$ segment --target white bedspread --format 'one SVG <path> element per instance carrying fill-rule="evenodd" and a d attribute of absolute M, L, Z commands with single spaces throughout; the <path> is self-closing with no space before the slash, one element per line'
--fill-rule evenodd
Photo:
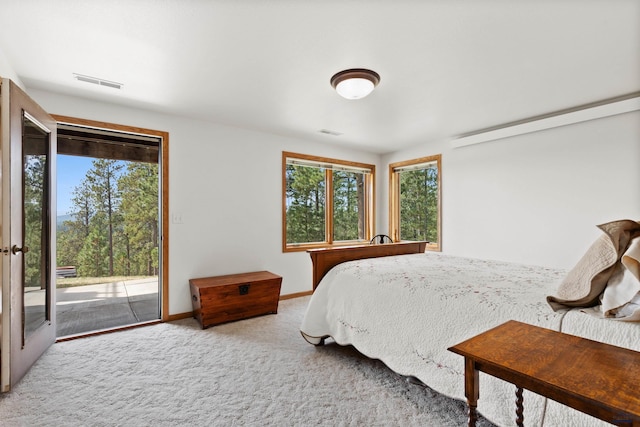
<path fill-rule="evenodd" d="M 451 346 L 511 319 L 560 331 L 566 311 L 553 312 L 544 298 L 555 291 L 567 271 L 548 268 L 448 256 L 436 253 L 424 253 L 353 261 L 336 266 L 325 276 L 312 297 L 301 328 L 304 337 L 311 343 L 318 343 L 320 338 L 329 336 L 342 345 L 352 345 L 368 357 L 382 360 L 387 366 L 399 374 L 415 376 L 436 391 L 464 401 L 464 373 L 463 358 L 446 350 Z M 513 425 L 515 417 L 515 386 L 481 373 L 478 411 L 498 425 Z M 546 399 L 525 390 L 525 425 L 565 426 L 606 425 L 590 417 L 574 417 L 577 412 L 567 408 L 553 408 L 553 422 L 545 421 Z M 619 323 L 579 313 L 571 313 L 571 320 L 598 328 L 604 325 L 618 327 Z M 632 347 L 640 342 L 640 324 L 626 324 L 623 340 Z M 590 331 L 577 327 L 573 333 L 589 337 Z"/>

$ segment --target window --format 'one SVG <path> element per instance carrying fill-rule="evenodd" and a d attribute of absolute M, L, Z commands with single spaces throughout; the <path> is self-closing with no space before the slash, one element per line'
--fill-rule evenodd
<path fill-rule="evenodd" d="M 373 189 L 375 166 L 371 165 L 293 153 L 283 152 L 283 252 L 296 251 L 342 244 L 350 244 L 367 241 L 372 237 L 373 219 Z"/>
<path fill-rule="evenodd" d="M 390 186 L 390 211 L 389 215 L 391 235 L 394 241 L 408 240 L 413 241 L 428 241 L 427 249 L 441 251 L 441 155 L 436 155 L 407 161 L 389 164 Z"/>

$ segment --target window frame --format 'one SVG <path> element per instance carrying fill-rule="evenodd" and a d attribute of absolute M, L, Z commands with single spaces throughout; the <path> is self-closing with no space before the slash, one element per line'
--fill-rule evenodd
<path fill-rule="evenodd" d="M 389 231 L 394 242 L 400 241 L 399 237 L 400 227 L 400 184 L 399 173 L 396 169 L 427 163 L 431 163 L 435 162 L 438 172 L 438 178 L 437 182 L 438 188 L 437 219 L 437 243 L 428 243 L 425 250 L 441 252 L 442 248 L 442 177 L 441 154 L 436 155 L 428 156 L 389 164 Z"/>
<path fill-rule="evenodd" d="M 368 243 L 372 237 L 375 223 L 375 165 L 311 155 L 282 151 L 282 252 L 297 252 L 312 249 L 337 247 L 342 246 L 350 246 Z M 287 243 L 287 221 L 286 190 L 287 186 L 286 175 L 287 159 L 320 163 L 357 169 L 368 169 L 371 173 L 365 174 L 364 203 L 364 240 L 333 241 L 333 212 L 334 208 L 333 199 L 333 172 L 330 168 L 325 170 L 325 189 L 326 193 L 325 218 L 325 238 L 324 242 Z"/>

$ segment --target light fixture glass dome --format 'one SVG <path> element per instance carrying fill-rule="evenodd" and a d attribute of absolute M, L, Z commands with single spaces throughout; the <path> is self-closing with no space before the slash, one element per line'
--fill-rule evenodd
<path fill-rule="evenodd" d="M 353 78 L 344 80 L 336 85 L 336 90 L 338 94 L 345 98 L 350 99 L 359 99 L 364 97 L 370 94 L 373 90 L 375 86 L 372 81 L 362 78 Z"/>
<path fill-rule="evenodd" d="M 335 88 L 338 94 L 347 99 L 359 99 L 369 95 L 380 81 L 380 76 L 376 73 L 370 70 L 364 69 L 349 69 L 338 73 L 333 76 L 330 81 L 332 86 Z"/>

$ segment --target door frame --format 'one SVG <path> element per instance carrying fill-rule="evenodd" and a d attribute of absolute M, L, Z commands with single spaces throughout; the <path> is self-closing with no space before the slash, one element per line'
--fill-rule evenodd
<path fill-rule="evenodd" d="M 62 123 L 92 128 L 153 136 L 161 139 L 160 155 L 161 175 L 161 218 L 162 224 L 160 232 L 161 250 L 161 274 L 159 279 L 161 282 L 161 305 L 160 309 L 161 313 L 160 319 L 164 322 L 169 321 L 169 285 L 168 281 L 169 273 L 169 132 L 92 120 L 60 115 L 50 114 L 58 123 Z"/>

